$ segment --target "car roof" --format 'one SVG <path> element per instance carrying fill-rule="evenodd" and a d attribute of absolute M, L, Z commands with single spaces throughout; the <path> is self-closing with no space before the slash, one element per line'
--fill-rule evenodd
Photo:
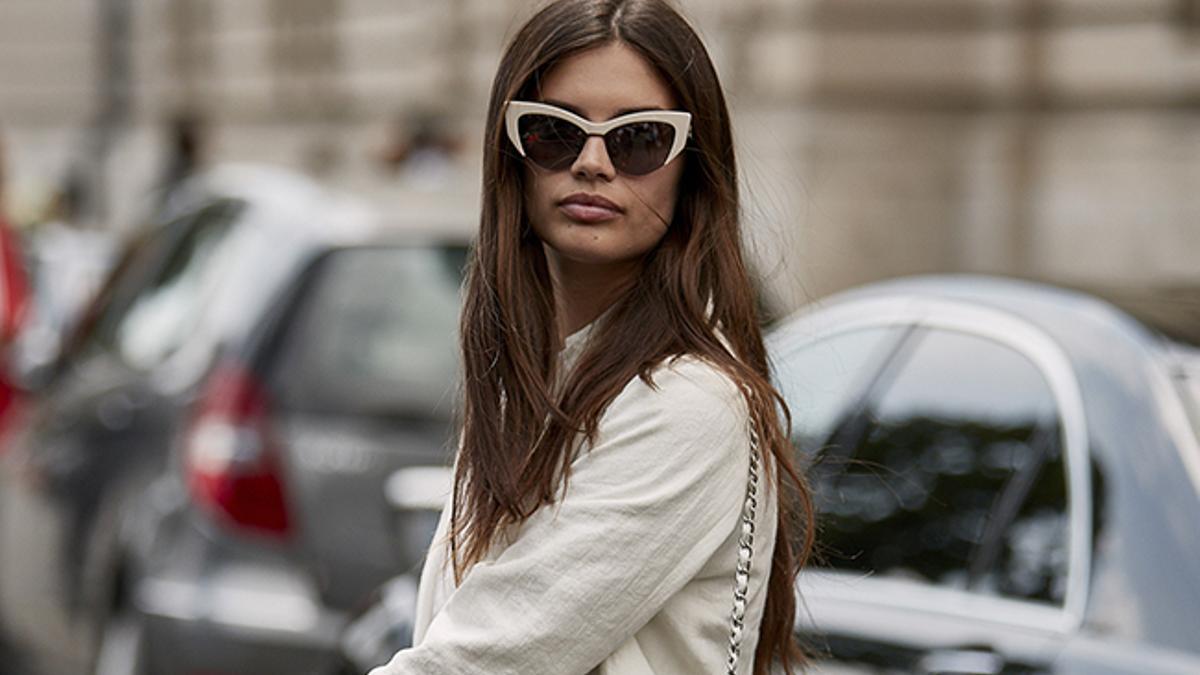
<path fill-rule="evenodd" d="M 839 292 L 815 302 L 815 306 L 868 297 L 912 297 L 948 300 L 991 307 L 1019 316 L 1065 344 L 1092 338 L 1099 332 L 1135 341 L 1145 348 L 1158 348 L 1177 341 L 1189 342 L 1188 332 L 1155 318 L 1156 314 L 1146 311 L 1134 313 L 1135 303 L 1115 303 L 1111 294 L 1107 297 L 1083 289 L 1012 277 L 977 274 L 928 274 L 902 277 L 876 282 Z"/>
<path fill-rule="evenodd" d="M 1200 285 L 1167 285 L 1155 287 L 1110 285 L 1079 285 L 1077 289 L 1107 301 L 1148 327 L 1175 342 L 1193 349 L 1200 348 Z"/>
<path fill-rule="evenodd" d="M 435 211 L 427 200 L 407 209 L 390 208 L 383 210 L 365 200 L 324 185 L 296 171 L 270 165 L 247 163 L 226 163 L 209 168 L 183 185 L 180 210 L 186 210 L 217 199 L 230 199 L 244 202 L 253 212 L 244 220 L 252 227 L 276 230 L 293 241 L 302 240 L 318 246 L 349 246 L 365 244 L 438 240 L 465 242 L 474 228 L 460 215 L 447 216 L 445 211 Z"/>

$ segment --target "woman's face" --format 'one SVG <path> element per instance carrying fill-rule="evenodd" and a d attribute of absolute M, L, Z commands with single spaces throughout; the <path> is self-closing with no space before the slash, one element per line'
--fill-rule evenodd
<path fill-rule="evenodd" d="M 600 136 L 589 137 L 583 149 L 569 169 L 551 172 L 526 161 L 526 208 L 532 229 L 544 244 L 549 260 L 559 268 L 593 265 L 624 267 L 636 262 L 662 239 L 672 219 L 684 161 L 682 154 L 658 170 L 642 176 L 629 176 L 616 173 Z M 568 109 L 594 122 L 606 121 L 622 113 L 645 109 L 674 109 L 677 103 L 666 83 L 640 54 L 618 41 L 570 56 L 550 69 L 541 82 L 538 100 Z M 613 208 L 580 205 L 579 200 L 594 197 L 609 201 Z"/>

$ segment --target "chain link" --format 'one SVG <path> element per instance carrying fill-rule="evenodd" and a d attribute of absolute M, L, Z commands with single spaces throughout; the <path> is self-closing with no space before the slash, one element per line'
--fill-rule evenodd
<path fill-rule="evenodd" d="M 742 518 L 742 530 L 739 542 L 739 551 L 734 585 L 726 675 L 736 675 L 737 668 L 744 628 L 744 623 L 753 546 L 758 490 L 759 452 L 759 440 L 757 431 L 752 420 L 749 427 L 751 453 L 746 494 Z"/>

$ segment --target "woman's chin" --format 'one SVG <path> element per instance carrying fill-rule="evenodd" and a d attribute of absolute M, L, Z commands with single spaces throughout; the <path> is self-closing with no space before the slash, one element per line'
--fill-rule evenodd
<path fill-rule="evenodd" d="M 549 255 L 550 251 L 564 263 L 601 266 L 627 265 L 639 260 L 659 242 L 664 232 L 655 231 L 648 227 L 640 227 L 625 214 L 617 218 L 595 223 L 577 223 L 559 213 L 556 217 L 547 218 L 540 227 L 535 223 L 533 228 L 536 235 L 545 243 Z"/>
<path fill-rule="evenodd" d="M 629 263 L 640 257 L 638 253 L 623 247 L 613 247 L 610 242 L 605 242 L 602 237 L 588 236 L 585 241 L 581 241 L 576 237 L 572 237 L 565 241 L 554 241 L 547 244 L 548 252 L 560 259 L 561 263 L 578 265 L 609 266 Z"/>

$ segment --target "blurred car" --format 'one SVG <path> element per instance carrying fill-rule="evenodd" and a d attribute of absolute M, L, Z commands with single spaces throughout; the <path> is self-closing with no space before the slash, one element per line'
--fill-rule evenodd
<path fill-rule="evenodd" d="M 363 606 L 347 625 L 339 641 L 341 663 L 338 671 L 339 675 L 360 675 L 388 661 L 397 651 L 411 646 L 414 627 L 415 609 L 419 580 L 419 568 L 393 578 L 375 591 L 370 602 Z M 394 510 L 395 533 L 398 540 L 407 544 L 406 549 L 420 552 L 419 558 L 422 562 L 435 533 L 441 510 L 453 487 L 452 469 L 444 466 L 414 466 L 398 470 L 386 482 L 384 490 L 387 501 Z"/>
<path fill-rule="evenodd" d="M 800 578 L 798 624 L 819 659 L 818 673 L 1044 673 L 1131 674 L 1200 673 L 1200 352 L 1094 296 L 1028 282 L 988 277 L 932 276 L 883 282 L 832 296 L 778 326 L 768 339 L 777 383 L 792 412 L 794 439 L 812 481 L 818 514 L 820 561 Z"/>
<path fill-rule="evenodd" d="M 775 380 L 793 415 L 793 440 L 815 491 L 820 559 L 799 578 L 797 628 L 815 661 L 809 672 L 832 674 L 1025 674 L 1152 675 L 1200 673 L 1200 363 L 1200 351 L 1090 295 L 1022 281 L 972 276 L 929 276 L 873 284 L 821 300 L 773 328 L 767 339 Z M 416 574 L 389 582 L 342 636 L 345 673 L 362 672 L 410 644 Z"/>
<path fill-rule="evenodd" d="M 407 551 L 397 540 L 382 485 L 397 468 L 446 464 L 457 356 L 454 350 L 466 233 L 432 232 L 382 218 L 356 201 L 331 193 L 296 175 L 263 167 L 226 166 L 193 180 L 174 220 L 135 239 L 37 394 L 38 402 L 0 466 L 0 625 L 26 652 L 32 673 L 117 675 L 328 673 L 335 667 L 337 640 L 347 615 L 389 577 L 418 563 L 422 551 Z"/>

